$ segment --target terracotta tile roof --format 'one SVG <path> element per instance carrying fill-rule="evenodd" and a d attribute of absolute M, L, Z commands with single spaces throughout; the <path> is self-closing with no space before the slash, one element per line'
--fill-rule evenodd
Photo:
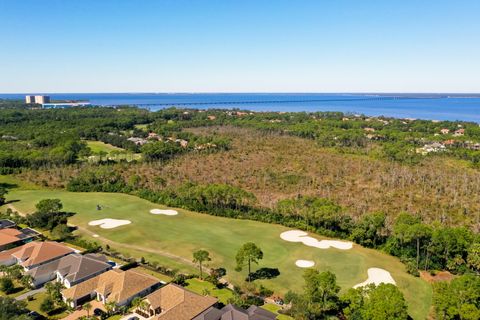
<path fill-rule="evenodd" d="M 14 243 L 21 240 L 18 236 L 22 234 L 19 230 L 11 228 L 6 228 L 4 229 L 0 229 L 0 246 L 8 245 L 9 244 Z"/>
<path fill-rule="evenodd" d="M 161 308 L 162 313 L 153 320 L 190 320 L 214 305 L 218 301 L 215 298 L 207 296 L 202 296 L 185 289 L 183 287 L 173 284 L 169 284 L 165 286 L 149 295 L 145 298 L 149 303 L 153 309 Z"/>
<path fill-rule="evenodd" d="M 65 245 L 52 241 L 40 242 L 34 241 L 36 242 L 31 242 L 15 249 L 18 249 L 11 254 L 19 260 L 26 260 L 20 265 L 26 267 L 39 264 L 50 261 L 50 260 L 61 257 L 74 252 L 74 250 L 65 246 Z"/>
<path fill-rule="evenodd" d="M 17 248 L 14 248 L 0 252 L 0 264 L 4 261 L 6 261 L 12 259 L 12 253 L 14 253 L 18 251 L 19 250 L 18 246 Z"/>
<path fill-rule="evenodd" d="M 83 297 L 93 292 L 97 292 L 107 297 L 107 301 L 121 302 L 159 283 L 157 279 L 151 276 L 132 270 L 122 271 L 110 270 L 106 272 L 63 291 L 62 294 L 66 299 L 71 299 L 75 300 Z"/>

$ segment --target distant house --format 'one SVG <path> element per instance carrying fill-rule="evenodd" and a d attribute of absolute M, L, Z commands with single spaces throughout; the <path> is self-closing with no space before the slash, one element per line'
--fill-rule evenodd
<path fill-rule="evenodd" d="M 131 137 L 127 139 L 127 140 L 132 142 L 137 145 L 141 146 L 147 143 L 148 141 L 146 139 L 135 137 Z"/>
<path fill-rule="evenodd" d="M 454 132 L 454 136 L 463 136 L 465 132 L 466 131 L 462 128 L 460 129 L 459 129 Z"/>
<path fill-rule="evenodd" d="M 451 131 L 447 128 L 442 128 L 440 131 L 441 134 L 449 134 L 450 132 Z"/>
<path fill-rule="evenodd" d="M 106 257 L 102 255 L 90 254 L 82 255 L 74 253 L 32 269 L 26 273 L 32 277 L 32 283 L 34 287 L 38 287 L 47 282 L 55 279 L 66 287 L 69 288 L 111 269 L 112 267 L 107 261 Z"/>
<path fill-rule="evenodd" d="M 446 146 L 451 146 L 455 144 L 456 142 L 456 140 L 450 139 L 448 140 L 446 140 L 442 143 Z"/>
<path fill-rule="evenodd" d="M 416 151 L 417 153 L 421 153 L 423 155 L 430 153 L 442 152 L 446 150 L 446 146 L 444 144 L 437 142 L 436 142 L 429 144 L 425 144 L 422 148 L 418 148 Z"/>
<path fill-rule="evenodd" d="M 216 116 L 212 115 L 207 116 L 207 119 L 210 120 L 215 120 L 216 118 Z"/>
<path fill-rule="evenodd" d="M 213 308 L 207 312 L 199 316 L 194 318 L 194 320 L 275 320 L 277 317 L 277 315 L 271 312 L 253 305 L 245 310 L 236 306 L 229 304 L 221 309 Z"/>
<path fill-rule="evenodd" d="M 190 320 L 194 319 L 201 314 L 209 310 L 217 303 L 217 299 L 207 296 L 201 296 L 175 284 L 168 284 L 145 297 L 145 305 L 138 307 L 135 312 L 140 315 L 147 318 L 153 317 L 154 320 Z"/>
<path fill-rule="evenodd" d="M 42 242 L 34 241 L 13 249 L 7 250 L 0 253 L 0 264 L 9 266 L 18 263 L 27 271 L 67 255 L 74 253 L 74 250 L 66 246 L 56 242 L 48 241 Z"/>
<path fill-rule="evenodd" d="M 70 303 L 71 307 L 76 307 L 95 298 L 96 300 L 100 301 L 104 304 L 108 302 L 113 302 L 118 306 L 128 305 L 135 297 L 142 297 L 150 293 L 161 285 L 157 278 L 132 270 L 123 271 L 115 269 L 110 270 L 62 291 L 64 301 Z"/>
<path fill-rule="evenodd" d="M 12 248 L 27 243 L 31 241 L 35 238 L 39 237 L 40 234 L 34 230 L 29 228 L 20 229 L 12 228 L 4 228 L 0 230 L 0 251 Z"/>
<path fill-rule="evenodd" d="M 148 135 L 148 139 L 159 140 L 161 140 L 160 136 L 157 134 L 153 132 L 150 132 Z"/>
<path fill-rule="evenodd" d="M 375 132 L 375 129 L 374 128 L 366 127 L 365 129 L 364 127 L 364 131 L 369 132 Z"/>

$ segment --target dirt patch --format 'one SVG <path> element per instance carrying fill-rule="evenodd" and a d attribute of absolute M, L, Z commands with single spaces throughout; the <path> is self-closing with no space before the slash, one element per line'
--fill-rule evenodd
<path fill-rule="evenodd" d="M 420 278 L 430 283 L 438 282 L 443 281 L 451 281 L 455 276 L 449 272 L 447 271 L 442 271 L 438 272 L 434 275 L 427 271 L 421 271 L 420 274 Z"/>

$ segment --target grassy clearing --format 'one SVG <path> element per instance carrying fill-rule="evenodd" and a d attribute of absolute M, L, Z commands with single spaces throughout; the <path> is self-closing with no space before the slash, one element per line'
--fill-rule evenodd
<path fill-rule="evenodd" d="M 224 304 L 228 304 L 228 300 L 233 297 L 233 292 L 227 288 L 219 289 L 215 287 L 212 283 L 195 278 L 186 280 L 188 284 L 187 289 L 199 294 L 202 295 L 206 293 L 211 296 L 215 297 Z"/>
<path fill-rule="evenodd" d="M 148 124 L 139 124 L 135 125 L 135 128 L 140 130 L 147 131 Z"/>
<path fill-rule="evenodd" d="M 41 187 L 29 182 L 24 181 L 17 178 L 11 175 L 0 175 L 0 187 L 5 187 L 9 189 L 11 188 L 15 188 L 17 190 L 34 190 L 41 189 Z"/>
<path fill-rule="evenodd" d="M 97 153 L 102 152 L 111 153 L 112 151 L 116 151 L 123 152 L 126 150 L 100 141 L 87 140 L 86 142 L 88 147 L 90 148 L 93 153 Z"/>
<path fill-rule="evenodd" d="M 13 298 L 17 297 L 29 291 L 30 289 L 24 287 L 19 281 L 15 280 L 13 280 L 14 288 L 12 292 L 8 294 L 2 291 L 0 291 L 0 296 L 4 296 L 8 297 Z"/>
<path fill-rule="evenodd" d="M 264 255 L 259 267 L 274 267 L 279 269 L 281 274 L 275 279 L 255 281 L 273 290 L 278 294 L 284 294 L 288 289 L 300 291 L 303 285 L 302 275 L 303 270 L 295 266 L 296 259 L 314 260 L 316 268 L 322 271 L 329 270 L 336 274 L 338 283 L 344 290 L 367 279 L 367 269 L 371 267 L 380 267 L 390 272 L 408 301 L 410 314 L 416 319 L 424 319 L 428 313 L 431 300 L 431 285 L 406 273 L 404 265 L 395 258 L 374 250 L 368 249 L 355 245 L 352 250 L 343 251 L 335 249 L 322 250 L 306 246 L 300 243 L 287 242 L 280 239 L 280 233 L 289 229 L 281 226 L 245 220 L 235 220 L 196 213 L 179 209 L 179 215 L 175 216 L 152 215 L 148 212 L 154 208 L 166 209 L 164 207 L 130 195 L 102 193 L 74 193 L 52 190 L 12 190 L 8 195 L 8 200 L 19 200 L 13 204 L 22 212 L 32 212 L 36 203 L 44 198 L 57 198 L 62 200 L 65 209 L 78 213 L 68 220 L 81 228 L 81 232 L 93 240 L 101 242 L 107 241 L 111 247 L 136 257 L 144 256 L 148 260 L 153 260 L 165 265 L 192 272 L 197 270 L 191 263 L 193 251 L 202 248 L 210 251 L 213 260 L 208 267 L 224 266 L 227 270 L 227 279 L 235 284 L 243 283 L 247 272 L 235 272 L 235 254 L 243 243 L 253 241 L 262 248 Z M 102 229 L 97 226 L 89 226 L 88 222 L 102 218 L 129 219 L 132 224 L 113 229 Z M 101 211 L 96 210 L 97 203 L 103 206 Z M 101 238 L 92 238 L 92 234 L 98 234 Z"/>
<path fill-rule="evenodd" d="M 122 148 L 117 147 L 100 141 L 87 140 L 86 142 L 88 146 L 91 150 L 93 155 L 87 158 L 89 162 L 97 162 L 101 160 L 107 160 L 105 159 L 116 161 L 124 160 L 128 161 L 137 160 L 141 159 L 141 153 L 132 153 Z"/>
<path fill-rule="evenodd" d="M 48 317 L 48 319 L 62 319 L 68 315 L 68 313 L 63 309 L 57 309 L 53 311 L 49 314 L 47 314 L 41 311 L 40 306 L 41 304 L 48 295 L 49 294 L 42 292 L 44 293 L 39 293 L 33 296 L 31 301 L 25 300 L 27 303 L 27 308 L 32 311 L 36 311 L 37 312 L 45 317 Z"/>
<path fill-rule="evenodd" d="M 172 278 L 168 276 L 152 270 L 142 267 L 137 267 L 136 269 L 143 273 L 148 274 L 160 280 L 161 281 L 168 283 L 173 280 L 172 279 Z"/>

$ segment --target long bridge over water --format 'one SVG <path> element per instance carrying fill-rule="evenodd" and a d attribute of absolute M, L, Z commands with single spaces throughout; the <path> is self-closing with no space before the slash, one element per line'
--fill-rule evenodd
<path fill-rule="evenodd" d="M 215 101 L 193 102 L 184 102 L 180 101 L 172 102 L 148 103 L 136 103 L 132 105 L 139 106 L 187 106 L 210 105 L 236 105 L 259 104 L 269 104 L 292 103 L 309 103 L 316 102 L 320 103 L 329 102 L 345 102 L 370 101 L 393 100 L 401 100 L 424 99 L 439 99 L 443 97 L 417 97 L 395 96 L 385 96 L 381 97 L 377 96 L 373 97 L 365 97 L 353 99 L 351 98 L 319 99 L 306 99 L 284 100 L 258 100 L 236 101 Z"/>

